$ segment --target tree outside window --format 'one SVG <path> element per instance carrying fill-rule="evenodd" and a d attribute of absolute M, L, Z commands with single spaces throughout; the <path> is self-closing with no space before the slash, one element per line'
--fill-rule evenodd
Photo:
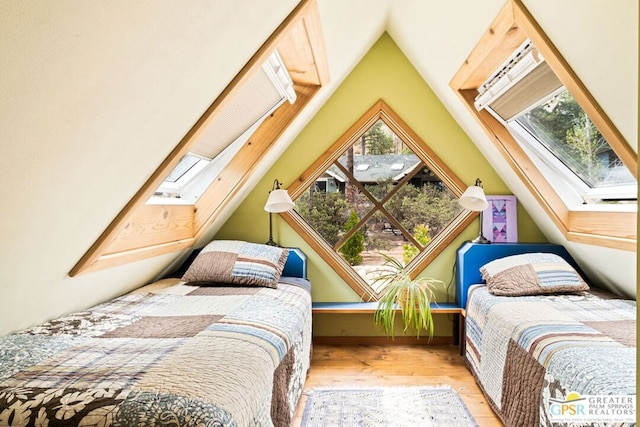
<path fill-rule="evenodd" d="M 338 157 L 296 200 L 296 211 L 357 273 L 365 282 L 372 284 L 375 274 L 384 262 L 383 253 L 406 264 L 410 262 L 429 245 L 433 238 L 444 229 L 462 211 L 455 195 L 444 183 L 382 120 L 378 120 Z"/>

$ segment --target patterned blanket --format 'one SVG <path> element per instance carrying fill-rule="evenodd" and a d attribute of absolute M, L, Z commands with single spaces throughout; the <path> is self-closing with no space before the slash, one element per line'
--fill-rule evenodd
<path fill-rule="evenodd" d="M 566 400 L 569 393 L 584 395 L 636 395 L 636 302 L 617 298 L 597 291 L 575 295 L 558 295 L 515 297 L 503 297 L 491 295 L 485 286 L 471 288 L 466 317 L 466 357 L 468 365 L 496 412 L 507 426 L 549 426 L 553 424 L 550 408 L 551 403 Z"/>
<path fill-rule="evenodd" d="M 280 283 L 278 288 L 204 287 L 188 286 L 173 280 L 161 281 L 85 311 L 72 314 L 0 339 L 0 425 L 59 426 L 148 426 L 155 425 L 204 426 L 285 426 L 290 424 L 310 363 L 311 331 L 311 302 L 309 281 L 295 279 L 289 284 Z"/>

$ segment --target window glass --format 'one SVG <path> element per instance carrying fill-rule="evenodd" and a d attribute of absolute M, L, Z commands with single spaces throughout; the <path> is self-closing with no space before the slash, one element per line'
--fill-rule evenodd
<path fill-rule="evenodd" d="M 165 181 L 173 183 L 177 182 L 181 178 L 183 177 L 199 163 L 201 159 L 195 155 L 188 155 L 184 157 L 176 167 L 165 180 Z"/>
<path fill-rule="evenodd" d="M 155 192 L 155 196 L 172 197 L 177 197 L 184 186 L 197 176 L 211 161 L 191 153 L 186 154 Z"/>
<path fill-rule="evenodd" d="M 365 282 L 372 286 L 380 286 L 372 281 L 384 262 L 383 253 L 407 265 L 422 251 L 429 246 L 434 237 L 444 229 L 462 210 L 455 196 L 412 150 L 408 149 L 403 142 L 382 120 L 378 120 L 333 162 L 295 202 L 298 214 L 314 229 L 316 233 L 342 257 Z M 376 293 L 380 291 L 379 287 L 372 290 Z"/>
<path fill-rule="evenodd" d="M 543 147 L 555 156 L 590 188 L 608 187 L 635 184 L 635 180 L 631 174 L 575 100 L 567 90 L 563 90 L 560 94 L 556 95 L 545 103 L 520 116 L 516 121 L 521 126 Z"/>

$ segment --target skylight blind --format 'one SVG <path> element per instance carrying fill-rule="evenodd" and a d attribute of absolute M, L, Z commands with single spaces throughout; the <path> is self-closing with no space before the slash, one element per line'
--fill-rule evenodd
<path fill-rule="evenodd" d="M 550 95 L 563 86 L 546 62 L 540 62 L 534 69 L 507 90 L 500 96 L 490 102 L 489 107 L 504 120 L 508 122 L 512 120 L 521 113 L 528 111 L 532 107 L 538 105 L 540 101 L 546 99 Z"/>
<path fill-rule="evenodd" d="M 260 68 L 258 72 L 246 83 L 215 117 L 200 136 L 190 151 L 197 155 L 212 159 L 254 124 L 278 105 L 283 102 L 285 98 L 276 88 L 263 68 Z"/>
<path fill-rule="evenodd" d="M 474 101 L 474 105 L 478 111 L 486 107 L 506 122 L 512 121 L 520 115 L 544 102 L 563 85 L 530 40 L 526 40 L 502 66 L 484 83 L 478 89 L 479 94 Z"/>

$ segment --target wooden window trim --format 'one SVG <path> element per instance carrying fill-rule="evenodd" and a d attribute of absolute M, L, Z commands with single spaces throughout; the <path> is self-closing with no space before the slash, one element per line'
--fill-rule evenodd
<path fill-rule="evenodd" d="M 184 249 L 191 246 L 203 235 L 219 213 L 240 190 L 260 162 L 269 152 L 278 138 L 323 85 L 329 81 L 328 67 L 316 0 L 302 0 L 210 106 L 169 155 L 68 274 L 72 276 L 115 266 Z M 139 226 L 154 208 L 147 208 L 146 202 L 163 180 L 178 163 L 221 109 L 276 48 L 290 72 L 298 98 L 294 104 L 285 103 L 263 123 L 226 167 L 222 173 L 191 208 L 190 218 L 184 218 L 185 208 L 179 205 L 162 205 L 163 217 L 156 217 L 153 225 L 168 232 L 150 234 L 148 228 Z M 171 219 L 180 216 L 185 226 L 169 232 Z"/>
<path fill-rule="evenodd" d="M 287 189 L 294 201 L 303 194 L 330 165 L 334 163 L 347 148 L 355 143 L 359 137 L 379 120 L 383 121 L 445 184 L 458 198 L 467 187 L 453 172 L 426 144 L 383 100 L 379 100 L 359 119 L 319 158 Z M 364 301 L 377 300 L 377 296 L 370 287 L 355 271 L 298 213 L 294 210 L 280 214 L 283 218 Z M 449 245 L 480 214 L 463 209 L 431 242 L 427 247 L 417 255 L 409 270 L 410 276 L 415 277 Z"/>
<path fill-rule="evenodd" d="M 573 210 L 565 204 L 553 187 L 522 149 L 506 128 L 485 110 L 477 111 L 473 104 L 478 88 L 527 38 L 533 41 L 550 66 L 609 143 L 611 147 L 632 174 L 637 177 L 637 155 L 542 30 L 520 0 L 509 0 L 450 82 L 450 86 L 459 96 L 507 162 L 540 204 L 566 238 L 571 241 L 631 251 L 637 251 L 637 213 L 611 210 L 603 213 L 601 209 L 583 210 Z"/>

